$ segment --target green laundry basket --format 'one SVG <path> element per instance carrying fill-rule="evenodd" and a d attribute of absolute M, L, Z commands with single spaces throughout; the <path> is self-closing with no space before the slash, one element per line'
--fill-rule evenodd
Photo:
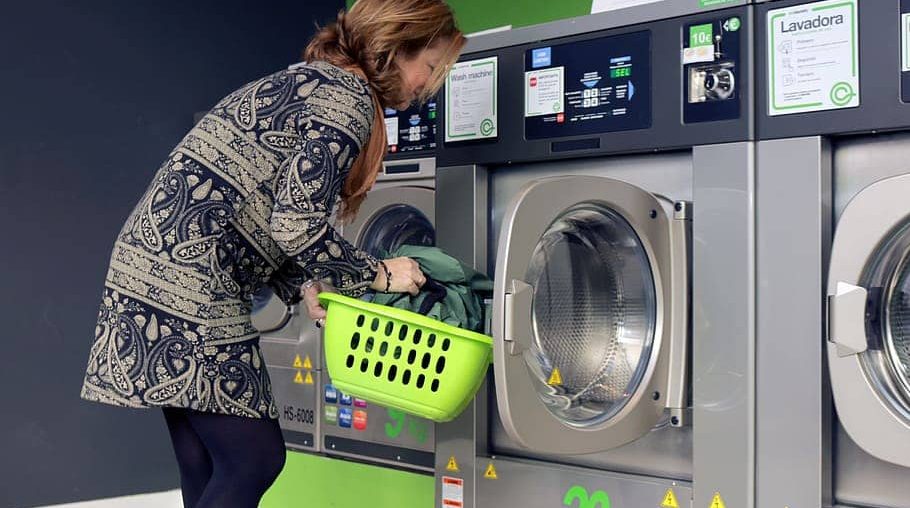
<path fill-rule="evenodd" d="M 332 384 L 344 392 L 373 403 L 400 410 L 438 422 L 450 421 L 465 409 L 482 383 L 492 355 L 492 339 L 488 336 L 455 327 L 413 312 L 359 300 L 332 293 L 321 293 L 318 298 L 327 309 L 325 329 L 325 358 Z"/>

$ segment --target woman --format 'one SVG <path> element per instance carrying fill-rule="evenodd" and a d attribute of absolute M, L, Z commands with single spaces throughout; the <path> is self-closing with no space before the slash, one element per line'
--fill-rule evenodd
<path fill-rule="evenodd" d="M 386 148 L 383 108 L 403 109 L 436 93 L 465 42 L 443 0 L 361 0 L 347 13 L 340 13 L 336 23 L 319 31 L 305 51 L 305 62 L 247 84 L 218 103 L 171 153 L 123 227 L 115 243 L 82 393 L 84 399 L 127 407 L 162 407 L 178 460 L 184 502 L 187 507 L 255 507 L 284 465 L 284 445 L 257 334 L 250 322 L 251 295 L 266 283 L 288 304 L 298 303 L 304 280 L 324 280 L 345 294 L 358 296 L 368 290 L 416 293 L 425 280 L 413 259 L 401 258 L 379 261 L 349 244 L 331 227 L 329 219 L 338 204 L 341 220 L 351 220 L 377 177 Z M 304 292 L 313 319 L 323 319 L 315 285 Z"/>

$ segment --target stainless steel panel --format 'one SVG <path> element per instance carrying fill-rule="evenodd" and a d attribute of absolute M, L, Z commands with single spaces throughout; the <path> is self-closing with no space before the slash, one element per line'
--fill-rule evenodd
<path fill-rule="evenodd" d="M 755 167 L 753 143 L 735 143 L 694 148 L 693 287 L 693 349 L 694 507 L 710 506 L 718 492 L 728 507 L 753 508 L 755 504 L 755 335 Z"/>
<path fill-rule="evenodd" d="M 437 209 L 447 211 L 437 218 L 437 245 L 451 255 L 481 271 L 485 269 L 487 248 L 488 176 L 485 167 L 475 166 L 440 168 L 437 174 Z M 436 425 L 436 508 L 449 508 L 442 506 L 442 476 L 457 477 L 463 481 L 464 508 L 477 508 L 476 484 L 484 472 L 476 458 L 486 453 L 488 423 L 488 383 L 483 383 L 474 402 L 452 422 Z M 455 472 L 449 469 L 449 462 L 453 457 L 459 469 Z"/>
<path fill-rule="evenodd" d="M 320 442 L 320 421 L 319 416 L 322 406 L 318 394 L 321 381 L 321 373 L 316 371 L 306 371 L 299 369 L 285 367 L 271 366 L 269 372 L 272 388 L 279 414 L 279 421 L 282 428 L 287 446 L 299 451 L 319 452 Z M 303 383 L 297 375 L 303 376 Z"/>
<path fill-rule="evenodd" d="M 570 456 L 530 452 L 516 443 L 507 435 L 497 412 L 493 411 L 490 420 L 490 439 L 493 447 L 489 450 L 492 455 L 519 457 L 562 464 L 567 464 L 599 470 L 636 475 L 644 475 L 680 481 L 692 481 L 692 427 L 675 428 L 665 425 L 655 429 L 632 443 L 609 451 L 592 454 Z"/>
<path fill-rule="evenodd" d="M 691 484 L 687 483 L 610 473 L 601 473 L 562 465 L 493 457 L 489 459 L 479 459 L 478 463 L 486 473 L 491 464 L 496 474 L 496 479 L 490 479 L 485 476 L 478 481 L 478 495 L 477 506 L 482 508 L 501 507 L 546 508 L 561 506 L 590 508 L 660 507 L 667 498 L 669 490 L 680 507 L 690 506 L 692 495 Z"/>
<path fill-rule="evenodd" d="M 317 396 L 322 366 L 322 335 L 310 319 L 304 314 L 299 306 L 293 310 L 290 319 L 284 327 L 278 330 L 263 333 L 260 339 L 260 345 L 272 383 L 273 393 L 279 409 L 279 420 L 281 427 L 287 431 L 285 439 L 289 446 L 316 451 L 319 443 L 319 423 L 317 418 L 310 422 L 310 410 L 316 418 L 321 410 Z M 313 433 L 312 439 L 302 440 L 302 436 L 294 433 Z M 305 384 L 307 372 L 312 376 L 312 385 Z M 309 358 L 310 369 L 303 367 Z M 298 372 L 302 378 L 297 378 Z M 302 441 L 313 441 L 308 443 Z"/>
<path fill-rule="evenodd" d="M 824 334 L 824 298 L 826 283 L 827 252 L 831 241 L 831 161 L 827 143 L 818 137 L 765 142 L 758 143 L 756 179 L 757 246 L 756 375 L 757 406 L 756 439 L 757 506 L 822 506 L 831 503 L 831 477 L 830 460 L 832 403 L 825 387 L 824 342 L 816 339 Z"/>

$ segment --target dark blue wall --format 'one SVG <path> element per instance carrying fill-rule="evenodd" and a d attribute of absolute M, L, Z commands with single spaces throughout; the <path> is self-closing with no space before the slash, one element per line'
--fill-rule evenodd
<path fill-rule="evenodd" d="M 22 507 L 177 488 L 176 466 L 160 411 L 119 409 L 85 402 L 78 398 L 108 259 L 116 232 L 162 160 L 191 126 L 194 113 L 207 109 L 230 90 L 297 60 L 317 21 L 324 24 L 343 6 L 343 0 L 304 1 L 179 0 L 31 0 L 27 2 L 4 2 L 0 16 L 0 507 Z"/>

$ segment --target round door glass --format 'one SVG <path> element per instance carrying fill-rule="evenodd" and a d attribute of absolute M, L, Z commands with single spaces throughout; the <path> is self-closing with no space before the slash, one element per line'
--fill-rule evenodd
<path fill-rule="evenodd" d="M 893 371 L 904 391 L 905 397 L 910 399 L 910 256 L 905 253 L 893 278 L 893 283 L 890 287 L 887 300 L 886 337 L 885 343 Z"/>
<path fill-rule="evenodd" d="M 397 204 L 379 210 L 365 225 L 359 241 L 360 248 L 374 256 L 381 257 L 385 253 L 393 252 L 402 245 L 435 246 L 435 229 L 429 219 L 419 210 L 413 206 L 402 204 Z"/>
<path fill-rule="evenodd" d="M 882 321 L 882 336 L 883 348 L 886 354 L 888 372 L 893 378 L 893 384 L 906 409 L 910 404 L 910 244 L 910 235 L 906 226 L 886 252 L 885 260 L 886 271 L 891 273 L 886 278 L 885 290 L 882 306 L 884 317 Z"/>
<path fill-rule="evenodd" d="M 868 348 L 861 356 L 863 366 L 870 380 L 885 400 L 890 402 L 892 408 L 910 420 L 910 226 L 905 225 L 896 229 L 876 251 L 861 280 L 861 285 L 868 290 L 867 318 Z"/>
<path fill-rule="evenodd" d="M 540 397 L 551 413 L 568 424 L 581 427 L 600 424 L 615 416 L 639 388 L 649 363 L 656 326 L 656 299 L 653 275 L 646 251 L 634 229 L 621 215 L 606 207 L 594 204 L 585 204 L 567 210 L 547 230 L 536 245 L 525 279 L 533 288 L 533 347 L 524 355 Z"/>

